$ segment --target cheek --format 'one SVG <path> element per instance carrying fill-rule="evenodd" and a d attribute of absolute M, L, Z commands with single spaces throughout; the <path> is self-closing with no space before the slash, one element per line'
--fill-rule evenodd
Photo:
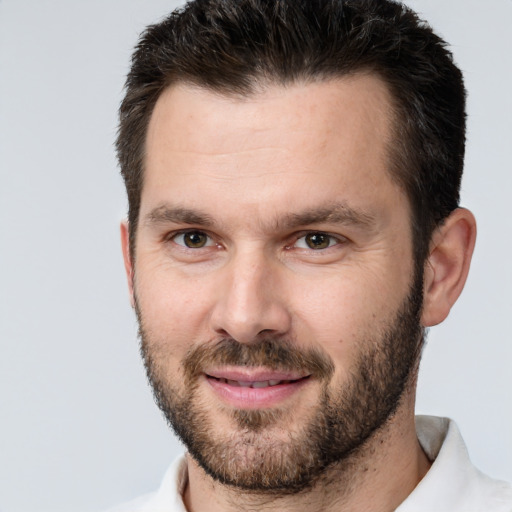
<path fill-rule="evenodd" d="M 184 278 L 172 273 L 159 272 L 154 270 L 148 269 L 135 273 L 135 292 L 145 329 L 153 350 L 164 351 L 171 357 L 181 359 L 191 345 L 205 337 L 205 324 L 208 317 L 208 293 L 205 287 L 205 282 L 188 277 Z"/>
<path fill-rule="evenodd" d="M 353 273 L 347 272 L 347 275 L 329 279 L 320 286 L 317 280 L 315 287 L 305 287 L 301 295 L 295 294 L 299 298 L 293 301 L 293 313 L 297 338 L 305 343 L 318 344 L 334 361 L 339 371 L 347 373 L 352 367 L 361 351 L 365 350 L 369 343 L 378 342 L 379 336 L 387 327 L 400 305 L 406 292 L 395 288 L 392 283 L 384 283 L 383 279 L 366 272 L 364 276 L 355 277 Z"/>

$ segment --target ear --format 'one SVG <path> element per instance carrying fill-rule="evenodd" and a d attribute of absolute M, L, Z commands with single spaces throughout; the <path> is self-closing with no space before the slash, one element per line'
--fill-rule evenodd
<path fill-rule="evenodd" d="M 437 228 L 432 237 L 429 256 L 425 265 L 424 284 L 424 300 L 421 320 L 423 326 L 428 327 L 441 323 L 448 315 L 451 308 L 458 298 L 465 284 L 469 269 L 476 238 L 476 222 L 474 216 L 469 210 L 462 208 L 455 209 L 441 226 Z"/>
<path fill-rule="evenodd" d="M 133 273 L 133 268 L 132 259 L 130 251 L 129 234 L 129 228 L 128 223 L 129 222 L 125 221 L 120 224 L 121 241 L 125 270 L 127 278 L 131 304 L 133 308 L 135 304 L 134 298 Z"/>

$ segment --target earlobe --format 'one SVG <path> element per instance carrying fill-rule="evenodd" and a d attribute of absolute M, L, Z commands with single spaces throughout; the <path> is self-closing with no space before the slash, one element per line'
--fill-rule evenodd
<path fill-rule="evenodd" d="M 424 299 L 422 315 L 422 325 L 427 327 L 441 323 L 448 315 L 451 308 L 458 298 L 465 284 L 469 269 L 476 238 L 476 222 L 474 216 L 468 209 L 458 208 L 452 212 L 442 225 L 434 232 L 431 242 L 430 253 L 425 265 L 424 282 Z"/>
<path fill-rule="evenodd" d="M 135 304 L 134 297 L 133 274 L 133 268 L 132 259 L 130 251 L 129 232 L 129 227 L 127 221 L 123 221 L 120 226 L 121 242 L 123 256 L 129 291 L 130 297 L 130 301 L 133 308 Z"/>

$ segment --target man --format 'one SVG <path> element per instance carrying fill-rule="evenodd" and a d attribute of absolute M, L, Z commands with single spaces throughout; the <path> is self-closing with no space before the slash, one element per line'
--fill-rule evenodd
<path fill-rule="evenodd" d="M 117 150 L 129 198 L 129 222 L 121 227 L 124 258 L 133 304 L 139 320 L 142 356 L 158 404 L 188 452 L 170 468 L 159 491 L 125 506 L 121 510 L 210 512 L 235 510 L 512 511 L 512 487 L 483 476 L 470 463 L 455 425 L 450 420 L 414 417 L 415 390 L 425 329 L 443 321 L 465 285 L 476 234 L 473 214 L 458 206 L 465 133 L 465 93 L 461 75 L 443 41 L 402 4 L 379 0 L 197 0 L 145 32 L 135 53 L 122 106 Z"/>

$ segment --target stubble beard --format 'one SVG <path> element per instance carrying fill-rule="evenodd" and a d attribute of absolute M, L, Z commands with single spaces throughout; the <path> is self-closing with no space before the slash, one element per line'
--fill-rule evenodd
<path fill-rule="evenodd" d="M 182 384 L 172 379 L 162 360 L 152 349 L 153 341 L 145 328 L 141 309 L 136 305 L 141 343 L 141 352 L 155 399 L 170 425 L 198 464 L 216 481 L 247 491 L 280 495 L 294 494 L 308 489 L 327 473 L 328 468 L 350 464 L 371 437 L 377 433 L 395 413 L 405 393 L 413 384 L 425 333 L 419 322 L 422 305 L 422 276 L 417 276 L 407 297 L 390 323 L 370 340 L 361 340 L 360 346 L 367 347 L 352 369 L 350 379 L 334 389 L 331 381 L 335 364 L 323 350 L 301 350 L 291 340 L 267 338 L 248 344 L 241 344 L 229 338 L 193 346 L 183 361 L 184 380 Z M 229 364 L 243 366 L 263 366 L 275 370 L 306 371 L 322 385 L 318 402 L 300 426 L 291 429 L 293 410 L 228 410 L 232 426 L 228 433 L 216 428 L 214 407 L 204 401 L 198 391 L 199 377 L 207 364 Z"/>

